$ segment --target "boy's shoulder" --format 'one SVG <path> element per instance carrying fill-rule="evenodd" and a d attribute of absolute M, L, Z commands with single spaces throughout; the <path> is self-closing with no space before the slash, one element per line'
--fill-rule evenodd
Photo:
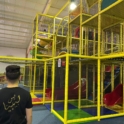
<path fill-rule="evenodd" d="M 0 90 L 0 94 L 3 94 L 1 93 L 9 91 L 12 90 L 10 91 L 16 90 L 25 94 L 30 94 L 29 91 L 27 91 L 24 89 L 20 87 L 16 87 L 18 88 L 4 88 Z"/>

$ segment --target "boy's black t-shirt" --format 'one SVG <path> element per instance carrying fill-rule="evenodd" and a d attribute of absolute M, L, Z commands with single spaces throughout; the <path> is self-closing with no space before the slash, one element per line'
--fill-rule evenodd
<path fill-rule="evenodd" d="M 0 124 L 25 124 L 27 123 L 26 116 L 26 108 L 32 108 L 32 102 L 30 93 L 19 87 L 15 87 L 17 88 L 5 88 L 1 90 L 0 91 Z"/>

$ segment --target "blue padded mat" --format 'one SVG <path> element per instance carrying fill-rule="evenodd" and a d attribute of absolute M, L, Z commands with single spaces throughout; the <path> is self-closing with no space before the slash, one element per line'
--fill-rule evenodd
<path fill-rule="evenodd" d="M 44 96 L 41 94 L 37 94 L 35 95 L 39 98 L 42 98 Z"/>
<path fill-rule="evenodd" d="M 55 103 L 54 106 L 54 110 L 64 110 L 64 103 Z M 75 109 L 78 108 L 72 105 L 72 104 L 68 103 L 68 110 L 71 109 Z M 51 104 L 45 104 L 46 108 L 49 110 L 51 110 Z"/>
<path fill-rule="evenodd" d="M 97 116 L 97 108 L 95 107 L 90 108 L 92 107 L 88 108 L 84 108 L 81 110 L 83 110 L 91 115 L 96 116 Z M 104 107 L 101 107 L 101 115 L 114 114 L 118 113 L 117 112 L 110 110 Z"/>
<path fill-rule="evenodd" d="M 111 5 L 112 4 L 118 0 L 103 0 L 101 7 L 102 10 Z"/>

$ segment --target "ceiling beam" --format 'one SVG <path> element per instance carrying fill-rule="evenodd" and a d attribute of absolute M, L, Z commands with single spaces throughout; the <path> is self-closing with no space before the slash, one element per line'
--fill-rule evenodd
<path fill-rule="evenodd" d="M 0 25 L 3 25 L 11 27 L 16 27 L 20 28 L 29 29 L 34 30 L 32 28 L 20 26 L 12 25 L 7 24 L 3 23 L 0 23 Z"/>
<path fill-rule="evenodd" d="M 1 44 L 8 45 L 8 46 L 15 45 L 19 45 L 24 46 L 22 45 L 24 44 L 15 42 L 11 43 L 8 41 L 4 41 L 0 40 L 0 47 L 1 45 Z"/>
<path fill-rule="evenodd" d="M 3 1 L 5 2 L 1 1 L 0 0 L 0 4 L 4 6 L 7 6 L 5 5 L 10 6 L 15 7 L 15 6 L 23 10 L 25 9 L 25 8 L 26 7 L 22 6 L 16 4 L 10 3 Z M 37 11 L 37 9 L 35 9 L 36 7 L 34 9 L 28 8 L 27 9 L 33 11 Z"/>
<path fill-rule="evenodd" d="M 4 10 L 0 10 L 0 13 L 3 13 L 5 15 L 11 15 L 9 16 L 17 14 L 19 17 L 31 18 L 29 19 L 34 18 L 34 16 L 30 16 L 25 14 L 26 13 L 23 14 L 12 12 Z"/>
<path fill-rule="evenodd" d="M 13 17 L 13 15 L 5 15 L 5 14 L 0 12 L 0 17 L 3 18 L 1 17 L 6 17 L 10 19 L 15 19 L 16 18 L 18 20 L 22 20 L 20 21 L 24 20 L 28 21 L 28 22 L 33 20 L 33 18 L 28 18 L 16 16 L 18 15 L 16 13 Z"/>
<path fill-rule="evenodd" d="M 4 44 L 0 44 L 0 47 L 5 47 L 9 48 L 7 47 L 12 48 L 17 48 L 22 49 L 26 49 L 25 46 L 19 46 L 21 47 L 17 46 L 9 46 Z"/>
<path fill-rule="evenodd" d="M 7 47 L 12 48 L 17 48 L 22 49 L 26 49 L 26 47 L 24 46 L 13 46 L 2 44 L 0 44 L 0 47 L 5 47 L 9 48 Z"/>
<path fill-rule="evenodd" d="M 1 20 L 14 21 L 19 22 L 32 25 L 33 23 L 25 21 L 15 19 L 15 18 L 12 19 L 4 17 L 0 17 L 0 21 Z"/>
<path fill-rule="evenodd" d="M 31 0 L 33 1 L 29 0 L 25 0 L 28 1 L 30 1 L 35 4 L 36 2 L 37 1 Z M 41 2 L 37 2 L 38 4 L 45 5 L 47 4 L 45 3 L 46 4 L 41 4 Z"/>
<path fill-rule="evenodd" d="M 10 36 L 8 35 L 13 36 L 23 37 L 26 38 L 27 36 L 18 35 L 6 33 L 0 33 L 0 34 Z"/>
<path fill-rule="evenodd" d="M 2 37 L 0 35 L 0 39 L 3 39 L 1 38 L 6 39 L 15 40 L 22 41 L 23 39 L 23 42 L 26 38 L 25 39 L 15 38 Z"/>
<path fill-rule="evenodd" d="M 10 31 L 15 32 L 24 33 L 31 34 L 32 36 L 32 31 L 31 33 L 22 31 L 10 30 L 2 28 L 0 28 L 0 30 L 6 31 Z"/>
<path fill-rule="evenodd" d="M 12 42 L 10 44 L 10 41 L 3 40 L 5 41 L 1 40 L 0 39 L 0 44 L 3 44 L 12 45 L 16 44 L 14 45 L 26 45 L 24 43 L 18 42 Z"/>

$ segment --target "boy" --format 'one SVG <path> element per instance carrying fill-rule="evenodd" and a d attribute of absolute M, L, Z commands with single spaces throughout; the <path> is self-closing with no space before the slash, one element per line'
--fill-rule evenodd
<path fill-rule="evenodd" d="M 1 90 L 0 91 L 0 124 L 32 124 L 32 102 L 31 98 L 30 93 L 19 87 L 18 86 L 20 75 L 20 67 L 15 65 L 11 65 L 7 67 L 6 68 L 6 78 L 8 83 L 7 87 Z"/>

